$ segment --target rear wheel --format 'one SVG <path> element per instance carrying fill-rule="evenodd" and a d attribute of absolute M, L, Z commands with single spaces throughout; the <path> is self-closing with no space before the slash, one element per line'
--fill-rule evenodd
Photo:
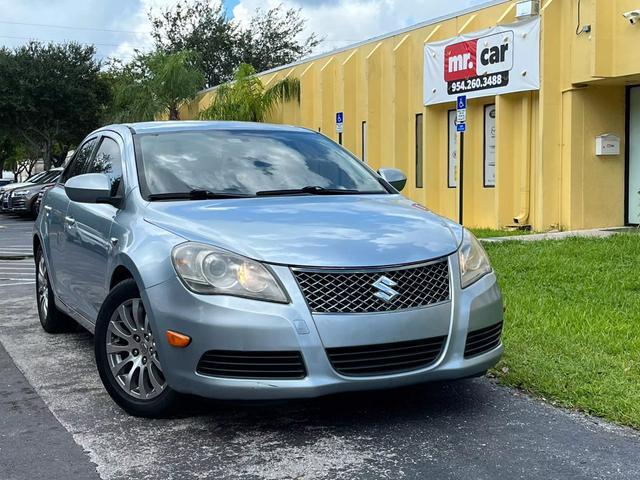
<path fill-rule="evenodd" d="M 114 401 L 122 408 L 131 415 L 153 418 L 165 416 L 170 413 L 177 399 L 177 393 L 168 386 L 156 347 L 156 338 L 151 328 L 145 308 L 134 280 L 125 280 L 117 285 L 107 296 L 98 316 L 95 334 L 95 348 L 96 362 L 101 379 L 106 389 Z"/>
<path fill-rule="evenodd" d="M 45 259 L 41 248 L 37 248 L 35 256 L 36 268 L 36 293 L 38 312 L 41 325 L 44 330 L 49 333 L 55 333 L 68 332 L 74 330 L 77 326 L 75 322 L 68 316 L 55 307 L 55 300 Z"/>

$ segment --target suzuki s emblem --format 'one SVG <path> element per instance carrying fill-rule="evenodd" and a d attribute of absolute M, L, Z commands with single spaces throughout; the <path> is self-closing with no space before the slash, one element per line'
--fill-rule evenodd
<path fill-rule="evenodd" d="M 390 302 L 398 296 L 399 296 L 399 292 L 391 288 L 397 286 L 397 283 L 385 276 L 381 276 L 377 281 L 372 284 L 378 291 L 373 295 L 376 297 L 386 302 Z"/>

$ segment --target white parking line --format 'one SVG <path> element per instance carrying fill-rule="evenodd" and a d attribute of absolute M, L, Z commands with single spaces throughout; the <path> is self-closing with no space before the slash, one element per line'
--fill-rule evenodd
<path fill-rule="evenodd" d="M 14 261 L 8 260 L 0 261 L 0 287 L 5 287 L 25 285 L 33 285 L 35 281 L 36 270 L 33 262 L 29 260 L 18 260 Z"/>

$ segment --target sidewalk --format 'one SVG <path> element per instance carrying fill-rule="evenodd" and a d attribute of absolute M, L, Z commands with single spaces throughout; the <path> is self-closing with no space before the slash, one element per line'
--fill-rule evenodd
<path fill-rule="evenodd" d="M 482 242 L 493 243 L 512 241 L 531 241 L 554 240 L 560 240 L 572 237 L 595 238 L 604 238 L 623 233 L 631 233 L 636 232 L 640 233 L 639 229 L 635 227 L 620 227 L 618 228 L 610 228 L 557 232 L 552 232 L 536 234 L 501 237 L 486 238 L 480 239 Z"/>

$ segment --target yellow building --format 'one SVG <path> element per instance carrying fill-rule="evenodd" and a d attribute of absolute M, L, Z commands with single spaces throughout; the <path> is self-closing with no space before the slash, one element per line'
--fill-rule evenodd
<path fill-rule="evenodd" d="M 273 122 L 300 125 L 320 132 L 339 142 L 375 169 L 383 166 L 401 168 L 409 177 L 405 194 L 438 213 L 457 220 L 462 209 L 464 225 L 497 228 L 516 224 L 531 226 L 534 230 L 577 229 L 638 224 L 640 219 L 640 89 L 633 86 L 640 83 L 640 9 L 640 0 L 542 0 L 536 16 L 534 2 L 497 0 L 447 18 L 438 19 L 260 74 L 265 86 L 284 77 L 298 77 L 301 82 L 301 100 L 282 106 L 272 117 Z M 469 100 L 465 138 L 463 143 L 464 167 L 460 180 L 461 138 L 455 133 L 456 102 L 425 104 L 431 86 L 425 80 L 425 47 L 439 43 L 456 43 L 458 37 L 501 25 L 507 30 L 521 22 L 534 22 L 539 18 L 539 35 L 535 55 L 539 55 L 539 88 L 515 93 L 492 94 L 490 89 Z M 191 105 L 184 106 L 182 118 L 196 117 L 199 110 L 208 107 L 215 90 L 203 92 Z M 344 113 L 343 133 L 337 133 L 336 113 Z M 533 16 L 523 17 L 521 9 L 533 9 Z M 527 71 L 511 71 L 512 77 L 526 75 Z M 460 184 L 463 201 L 460 209 Z"/>

